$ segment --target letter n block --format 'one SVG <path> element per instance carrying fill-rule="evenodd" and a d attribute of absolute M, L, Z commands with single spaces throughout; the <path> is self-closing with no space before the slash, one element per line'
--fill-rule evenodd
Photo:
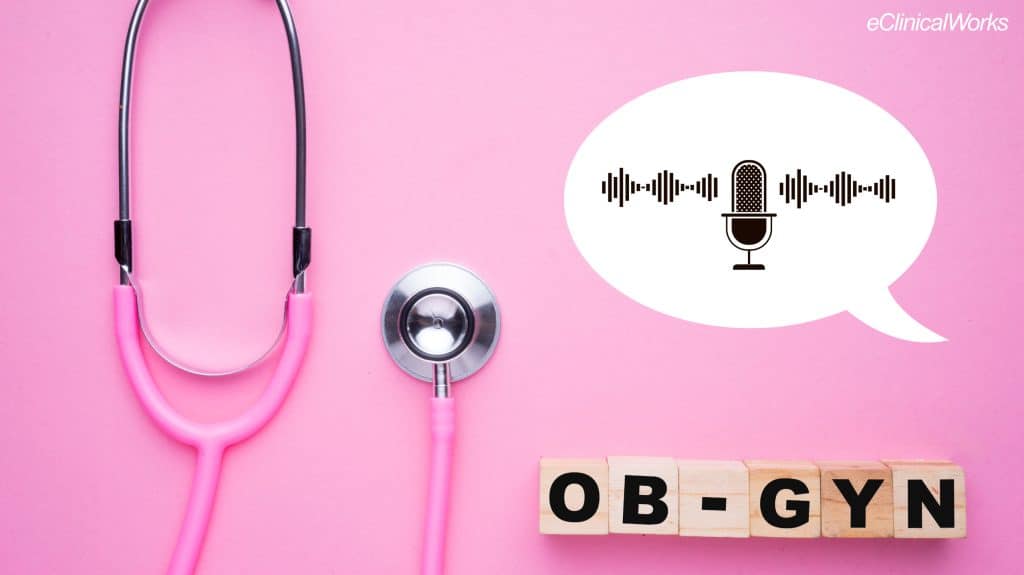
<path fill-rule="evenodd" d="M 544 534 L 585 535 L 608 535 L 608 465 L 604 459 L 570 459 L 542 458 L 540 462 L 540 532 Z"/>
<path fill-rule="evenodd" d="M 966 537 L 966 505 L 964 472 L 961 467 L 947 461 L 921 461 L 887 460 L 885 464 L 891 469 L 894 493 L 894 534 L 896 538 L 912 538 L 929 539 Z"/>
<path fill-rule="evenodd" d="M 756 537 L 811 538 L 820 537 L 820 479 L 818 467 L 809 461 L 787 461 L 754 460 L 746 462 L 750 476 L 750 535 Z"/>
<path fill-rule="evenodd" d="M 888 538 L 893 536 L 893 487 L 891 470 L 884 464 L 876 461 L 824 461 L 817 462 L 821 475 L 821 528 L 823 536 L 843 538 Z"/>
<path fill-rule="evenodd" d="M 749 476 L 747 467 L 740 461 L 682 460 L 678 460 L 679 484 L 679 535 L 684 536 L 713 537 L 749 537 Z"/>
<path fill-rule="evenodd" d="M 669 458 L 638 457 L 608 457 L 610 510 L 609 531 L 613 533 L 678 535 L 678 473 L 675 459 Z"/>

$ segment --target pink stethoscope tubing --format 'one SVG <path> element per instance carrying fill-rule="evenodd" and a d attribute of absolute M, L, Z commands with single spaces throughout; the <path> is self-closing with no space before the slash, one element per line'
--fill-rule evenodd
<path fill-rule="evenodd" d="M 309 342 L 312 321 L 311 296 L 307 293 L 290 293 L 287 302 L 287 328 L 281 356 L 269 384 L 257 401 L 242 414 L 231 420 L 215 423 L 197 423 L 186 418 L 173 409 L 156 386 L 144 359 L 139 332 L 139 315 L 135 291 L 131 286 L 119 285 L 114 288 L 115 331 L 122 362 L 136 394 L 147 413 L 165 433 L 180 442 L 194 447 L 198 453 L 192 488 L 185 516 L 167 573 L 171 575 L 187 575 L 194 571 L 209 522 L 221 468 L 224 451 L 230 446 L 244 441 L 263 428 L 281 407 L 297 375 Z"/>
<path fill-rule="evenodd" d="M 433 397 L 431 401 L 431 457 L 427 504 L 421 564 L 421 575 L 443 575 L 450 493 L 451 474 L 453 461 L 453 447 L 455 431 L 455 415 L 454 400 L 450 397 Z"/>

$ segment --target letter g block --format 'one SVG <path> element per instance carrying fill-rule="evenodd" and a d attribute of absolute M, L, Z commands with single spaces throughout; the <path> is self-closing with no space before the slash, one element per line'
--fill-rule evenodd
<path fill-rule="evenodd" d="M 755 460 L 746 462 L 750 475 L 750 535 L 756 537 L 811 538 L 821 537 L 820 508 L 820 475 L 818 467 L 810 461 L 779 461 Z"/>

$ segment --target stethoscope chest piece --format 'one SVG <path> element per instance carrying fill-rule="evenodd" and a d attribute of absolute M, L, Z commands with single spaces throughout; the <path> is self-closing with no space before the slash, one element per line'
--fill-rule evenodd
<path fill-rule="evenodd" d="M 432 263 L 413 269 L 395 284 L 385 301 L 381 319 L 384 342 L 394 361 L 406 372 L 417 379 L 433 383 L 430 424 L 432 443 L 421 574 L 426 575 L 442 575 L 443 568 L 455 429 L 455 411 L 449 383 L 470 376 L 484 366 L 496 347 L 500 329 L 500 317 L 494 295 L 478 276 L 463 267 L 446 263 Z"/>
<path fill-rule="evenodd" d="M 406 372 L 416 378 L 427 382 L 434 381 L 436 365 L 447 365 L 449 380 L 454 381 L 468 377 L 480 369 L 492 354 L 497 344 L 500 328 L 500 317 L 494 295 L 478 276 L 463 267 L 447 263 L 432 263 L 413 269 L 396 283 L 386 299 L 382 313 L 382 331 L 385 344 L 394 361 Z"/>

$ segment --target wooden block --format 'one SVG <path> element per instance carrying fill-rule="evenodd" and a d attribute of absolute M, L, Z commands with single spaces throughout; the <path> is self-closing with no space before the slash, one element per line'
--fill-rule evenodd
<path fill-rule="evenodd" d="M 749 470 L 750 520 L 750 535 L 756 537 L 813 538 L 820 536 L 820 480 L 818 467 L 808 461 L 787 461 L 753 460 L 745 462 Z"/>
<path fill-rule="evenodd" d="M 608 463 L 603 459 L 572 459 L 542 458 L 540 462 L 540 532 L 544 534 L 589 535 L 608 535 Z"/>
<path fill-rule="evenodd" d="M 966 538 L 966 505 L 964 472 L 960 466 L 947 461 L 921 461 L 885 460 L 885 464 L 892 470 L 894 501 L 894 534 L 896 538 Z"/>
<path fill-rule="evenodd" d="M 610 514 L 609 531 L 613 533 L 678 535 L 678 473 L 675 460 L 671 458 L 639 457 L 608 457 Z"/>
<path fill-rule="evenodd" d="M 891 471 L 884 463 L 870 461 L 817 461 L 820 472 L 821 494 L 821 530 L 823 536 L 845 538 L 887 538 L 893 536 L 893 495 Z"/>
<path fill-rule="evenodd" d="M 679 480 L 679 535 L 705 537 L 750 537 L 749 494 L 749 475 L 747 467 L 740 461 L 704 460 L 677 460 Z"/>

